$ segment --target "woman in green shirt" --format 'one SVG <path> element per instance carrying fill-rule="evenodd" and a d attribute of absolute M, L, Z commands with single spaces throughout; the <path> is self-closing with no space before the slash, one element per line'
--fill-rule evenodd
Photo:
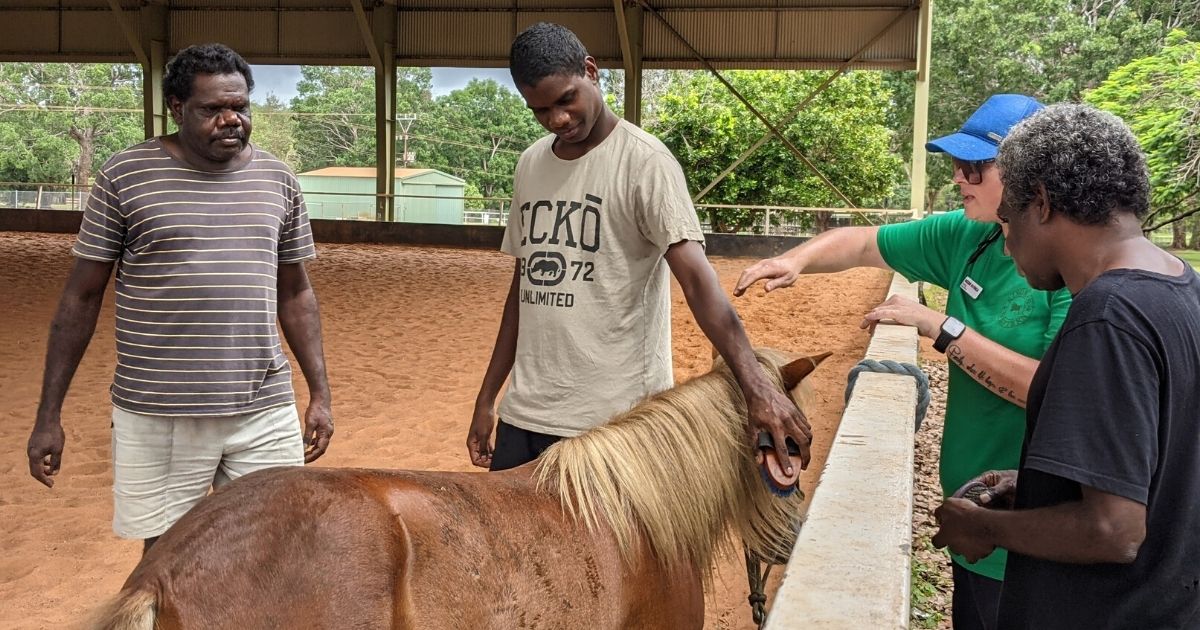
<path fill-rule="evenodd" d="M 926 281 L 949 290 L 945 315 L 907 299 L 893 296 L 865 315 L 864 328 L 886 319 L 916 327 L 919 334 L 935 341 L 934 348 L 946 354 L 950 364 L 945 426 L 940 455 L 940 481 L 946 496 L 985 471 L 1013 469 L 1018 464 L 1025 425 L 1024 407 L 1031 378 L 1043 353 L 1057 334 L 1071 301 L 1066 290 L 1050 293 L 1032 289 L 1017 272 L 1011 258 L 1004 253 L 1004 239 L 996 214 L 1003 189 L 994 161 L 1001 141 L 1012 126 L 1043 107 L 1028 96 L 1006 94 L 991 96 L 956 133 L 927 143 L 927 151 L 948 153 L 954 161 L 954 179 L 964 199 L 961 210 L 907 223 L 877 227 L 855 227 L 830 230 L 779 256 L 755 263 L 741 274 L 734 293 L 741 296 L 752 284 L 764 279 L 766 292 L 792 285 L 800 274 L 837 272 L 863 265 L 896 271 L 912 281 Z M 994 629 L 1006 554 L 1002 549 L 972 564 L 954 555 L 953 621 L 955 629 Z"/>

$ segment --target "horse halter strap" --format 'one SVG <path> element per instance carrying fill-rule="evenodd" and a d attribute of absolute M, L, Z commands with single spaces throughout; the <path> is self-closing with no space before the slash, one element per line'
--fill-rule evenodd
<path fill-rule="evenodd" d="M 766 620 L 766 607 L 767 597 L 765 591 L 766 582 L 772 567 L 772 562 L 763 559 L 753 552 L 743 543 L 749 586 L 748 602 L 752 610 L 752 619 L 760 630 L 764 625 Z"/>

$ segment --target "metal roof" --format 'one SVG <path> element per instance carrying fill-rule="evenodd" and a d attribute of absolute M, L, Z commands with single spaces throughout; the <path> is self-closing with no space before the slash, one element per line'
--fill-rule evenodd
<path fill-rule="evenodd" d="M 371 53 L 363 33 L 381 33 L 392 42 L 397 66 L 505 67 L 510 42 L 520 30 L 537 21 L 559 22 L 573 29 L 603 67 L 622 68 L 621 13 L 641 10 L 641 54 L 644 68 L 701 68 L 688 44 L 718 68 L 835 68 L 887 28 L 854 64 L 853 68 L 910 69 L 916 66 L 919 0 L 118 0 L 4 0 L 0 5 L 0 61 L 138 62 L 132 43 L 161 42 L 168 54 L 194 43 L 217 41 L 230 45 L 252 63 L 353 65 L 372 64 Z M 354 6 L 361 1 L 362 21 Z"/>

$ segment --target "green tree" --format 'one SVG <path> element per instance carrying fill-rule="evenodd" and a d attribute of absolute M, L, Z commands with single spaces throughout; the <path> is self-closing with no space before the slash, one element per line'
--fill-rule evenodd
<path fill-rule="evenodd" d="M 1136 0 L 1130 4 L 1130 8 L 1136 13 L 1141 21 L 1146 22 L 1155 21 L 1161 23 L 1167 32 L 1175 30 L 1183 30 L 1191 40 L 1196 41 L 1200 36 L 1200 3 L 1195 0 Z M 1115 0 L 1092 0 L 1090 4 L 1097 5 L 1094 12 L 1097 14 L 1108 5 L 1115 3 Z"/>
<path fill-rule="evenodd" d="M 346 66 L 302 66 L 302 79 L 297 85 L 297 95 L 291 100 L 291 109 L 296 117 L 296 153 L 301 171 L 330 166 L 375 166 L 375 100 L 374 69 L 366 67 Z M 398 113 L 409 113 L 426 109 L 431 100 L 432 72 L 430 68 L 398 68 L 396 99 Z"/>
<path fill-rule="evenodd" d="M 1152 188 L 1152 211 L 1143 224 L 1148 230 L 1174 223 L 1174 247 L 1183 247 L 1184 218 L 1196 223 L 1194 214 L 1200 213 L 1200 42 L 1189 40 L 1186 31 L 1176 30 L 1169 34 L 1166 44 L 1157 54 L 1135 60 L 1117 69 L 1098 87 L 1086 94 L 1086 101 L 1124 119 L 1134 132 L 1146 153 Z M 1192 248 L 1200 249 L 1200 228 L 1193 226 Z"/>
<path fill-rule="evenodd" d="M 464 87 L 439 97 L 427 115 L 419 117 L 410 130 L 410 149 L 416 151 L 416 165 L 443 170 L 464 178 L 485 197 L 510 197 L 514 170 L 521 152 L 545 133 L 525 105 L 521 97 L 495 81 L 474 79 Z"/>
<path fill-rule="evenodd" d="M 255 102 L 252 107 L 253 119 L 252 140 L 255 145 L 272 154 L 293 168 L 298 168 L 299 162 L 296 147 L 296 120 L 286 104 L 273 93 L 269 93 L 262 102 Z"/>
<path fill-rule="evenodd" d="M 654 69 L 644 69 L 641 83 L 642 113 L 641 120 L 642 126 L 651 126 L 657 118 L 657 107 L 660 100 L 673 82 L 688 77 L 693 71 Z M 624 103 L 625 87 L 623 70 L 600 70 L 600 84 L 610 108 L 620 116 L 624 117 Z"/>
<path fill-rule="evenodd" d="M 1078 101 L 1086 90 L 1099 84 L 1110 72 L 1133 59 L 1154 53 L 1162 44 L 1167 24 L 1183 22 L 1195 28 L 1199 9 L 1195 0 L 994 0 L 986 3 L 969 0 L 939 0 L 934 10 L 930 96 L 929 137 L 951 134 L 989 95 L 1008 92 L 1028 94 L 1046 102 Z M 897 98 L 890 125 L 897 130 L 897 150 L 904 155 L 911 155 L 913 73 L 891 73 L 887 80 Z M 944 209 L 957 200 L 943 199 L 951 174 L 949 159 L 930 159 L 927 204 L 931 209 Z"/>
<path fill-rule="evenodd" d="M 464 196 L 472 199 L 464 200 L 464 208 L 470 210 L 479 210 L 488 206 L 486 201 L 477 198 L 483 196 L 477 187 L 469 181 L 464 185 Z"/>
<path fill-rule="evenodd" d="M 0 154 L 0 180 L 11 182 L 32 182 L 67 183 L 71 182 L 72 166 L 77 161 L 78 145 L 64 134 L 56 134 L 37 116 L 28 115 L 24 112 L 4 111 L 0 108 L 0 146 L 6 147 Z"/>
<path fill-rule="evenodd" d="M 6 148 L 0 155 L 0 178 L 10 181 L 85 183 L 112 154 L 143 139 L 141 84 L 141 72 L 139 66 L 126 64 L 84 64 L 0 63 L 0 145 Z"/>
<path fill-rule="evenodd" d="M 781 131 L 856 205 L 877 205 L 902 175 L 900 159 L 891 151 L 892 136 L 885 124 L 890 95 L 878 72 L 854 72 L 839 78 Z M 765 126 L 710 74 L 696 72 L 680 78 L 669 86 L 657 106 L 655 121 L 649 126 L 677 156 L 694 192 L 707 185 L 765 132 Z M 842 200 L 780 142 L 772 139 L 702 199 L 709 203 L 822 207 L 844 207 Z M 824 72 L 730 71 L 722 74 L 771 121 L 780 121 L 825 78 Z M 713 210 L 712 229 L 719 232 L 744 230 L 755 222 L 755 214 L 742 210 Z"/>

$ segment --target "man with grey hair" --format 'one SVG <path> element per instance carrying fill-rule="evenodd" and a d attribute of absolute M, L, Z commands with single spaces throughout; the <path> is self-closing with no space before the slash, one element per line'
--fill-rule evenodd
<path fill-rule="evenodd" d="M 943 435 L 939 455 L 939 478 L 946 497 L 967 490 L 980 474 L 990 470 L 1012 468 L 1018 465 L 1025 425 L 1025 408 L 1029 386 L 1040 359 L 1057 333 L 1071 301 L 1067 291 L 1044 292 L 1033 290 L 1019 275 L 1011 258 L 1003 250 L 1005 242 L 996 212 L 1004 190 L 995 162 L 1000 143 L 1013 126 L 1044 107 L 1037 100 L 1021 94 L 999 94 L 989 97 L 955 132 L 926 143 L 929 152 L 945 153 L 953 162 L 953 181 L 962 197 L 962 209 L 902 224 L 837 228 L 823 233 L 781 255 L 758 262 L 744 271 L 733 292 L 739 296 L 762 279 L 767 292 L 791 286 L 801 274 L 836 272 L 865 265 L 899 273 L 911 281 L 924 281 L 948 290 L 944 313 L 895 295 L 865 314 L 864 328 L 884 319 L 912 326 L 949 360 L 949 372 Z M 1006 551 L 1001 549 L 973 562 L 952 555 L 953 598 L 951 614 L 955 630 L 993 630 L 1005 570 Z"/>
<path fill-rule="evenodd" d="M 1185 263 L 1158 248 L 1144 236 L 1139 220 L 1149 209 L 1149 180 L 1144 156 L 1130 130 L 1116 117 L 1084 105 L 1055 105 L 1017 126 L 1001 146 L 999 161 L 1005 190 L 999 216 L 1007 227 L 1007 248 L 1032 287 L 1051 290 L 1065 286 L 1076 296 L 1060 333 L 1045 355 L 1031 385 L 1025 442 L 1019 471 L 997 471 L 984 476 L 989 489 L 975 502 L 949 498 L 935 513 L 942 526 L 933 542 L 974 559 L 1002 546 L 1010 552 L 998 617 L 1001 628 L 1181 628 L 1200 624 L 1200 492 L 1200 387 L 1200 277 Z M 986 509 L 1009 502 L 1013 509 Z"/>

